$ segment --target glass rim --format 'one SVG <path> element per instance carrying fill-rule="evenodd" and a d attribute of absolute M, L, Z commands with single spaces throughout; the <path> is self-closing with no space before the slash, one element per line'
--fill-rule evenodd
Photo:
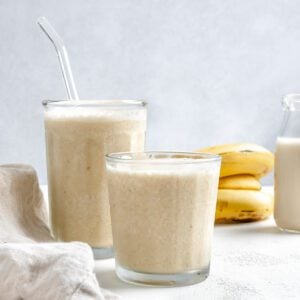
<path fill-rule="evenodd" d="M 42 101 L 42 105 L 47 108 L 48 107 L 58 107 L 62 108 L 69 107 L 78 108 L 93 107 L 116 108 L 133 107 L 138 108 L 142 108 L 146 106 L 147 106 L 147 102 L 143 100 L 123 99 L 114 99 L 92 100 L 86 100 L 82 99 L 78 100 L 67 100 L 69 99 L 61 100 L 52 100 L 48 99 L 50 100 L 44 100 Z"/>
<path fill-rule="evenodd" d="M 300 100 L 300 93 L 290 93 L 286 94 L 282 97 L 285 98 L 293 98 L 293 97 L 297 98 L 297 96 Z"/>
<path fill-rule="evenodd" d="M 216 154 L 201 152 L 187 152 L 165 151 L 146 151 L 144 152 L 119 152 L 107 154 L 105 156 L 107 162 L 112 162 L 134 164 L 160 164 L 164 165 L 171 164 L 171 165 L 176 164 L 180 165 L 189 164 L 195 164 L 221 161 L 221 156 Z M 186 158 L 187 160 L 183 160 Z M 167 160 L 160 160 L 165 159 Z"/>
<path fill-rule="evenodd" d="M 282 105 L 283 109 L 288 110 L 299 110 L 300 97 L 300 93 L 290 93 L 285 95 L 284 95 L 282 99 Z M 297 106 L 297 107 L 295 106 L 296 104 Z"/>

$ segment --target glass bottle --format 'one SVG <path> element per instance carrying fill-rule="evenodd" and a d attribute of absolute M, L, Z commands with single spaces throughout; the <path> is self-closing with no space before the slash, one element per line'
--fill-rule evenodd
<path fill-rule="evenodd" d="M 288 94 L 283 101 L 284 116 L 281 131 L 279 137 L 277 138 L 275 158 L 275 199 L 274 216 L 277 226 L 281 229 L 287 231 L 300 232 L 300 94 Z"/>

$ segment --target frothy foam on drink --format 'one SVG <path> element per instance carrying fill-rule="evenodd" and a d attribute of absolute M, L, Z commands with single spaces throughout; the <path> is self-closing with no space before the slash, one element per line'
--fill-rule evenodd
<path fill-rule="evenodd" d="M 69 107 L 67 111 L 64 107 L 59 107 L 55 108 L 52 108 L 45 112 L 45 119 L 72 119 L 77 118 L 75 119 L 82 118 L 95 119 L 102 118 L 117 119 L 142 120 L 146 120 L 146 110 L 116 110 L 101 108 L 90 108 L 82 107 L 70 108 Z"/>
<path fill-rule="evenodd" d="M 115 172 L 127 172 L 132 174 L 137 173 L 148 175 L 157 174 L 164 176 L 165 175 L 171 175 L 173 174 L 177 176 L 183 176 L 200 174 L 202 176 L 206 174 L 208 175 L 215 174 L 217 170 L 217 166 L 213 166 L 211 163 L 207 163 L 203 162 L 195 165 L 195 159 L 156 159 L 154 164 L 146 160 L 140 161 L 136 164 L 128 162 L 128 163 L 111 164 L 107 167 L 110 171 Z M 172 164 L 172 162 L 180 160 L 188 163 L 186 164 Z"/>

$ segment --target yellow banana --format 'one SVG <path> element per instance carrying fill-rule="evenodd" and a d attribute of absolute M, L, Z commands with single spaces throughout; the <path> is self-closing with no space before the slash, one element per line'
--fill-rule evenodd
<path fill-rule="evenodd" d="M 234 189 L 241 190 L 239 189 L 248 190 L 259 190 L 261 189 L 261 185 L 258 179 L 251 175 L 243 174 L 241 175 L 236 175 L 225 177 L 220 178 L 219 185 L 219 189 Z"/>
<path fill-rule="evenodd" d="M 231 144 L 221 145 L 195 150 L 198 152 L 205 152 L 217 154 L 221 155 L 222 159 L 220 177 L 224 177 L 229 176 L 240 174 L 249 174 L 259 178 L 262 177 L 273 169 L 274 163 L 274 157 L 273 153 L 261 146 L 254 144 L 240 143 L 242 144 Z"/>
<path fill-rule="evenodd" d="M 268 217 L 272 214 L 273 210 L 273 195 L 270 193 L 262 191 L 246 190 L 241 190 L 219 189 L 218 193 L 218 197 L 215 220 L 216 220 L 216 223 L 226 223 L 236 221 L 244 222 L 262 220 Z"/>

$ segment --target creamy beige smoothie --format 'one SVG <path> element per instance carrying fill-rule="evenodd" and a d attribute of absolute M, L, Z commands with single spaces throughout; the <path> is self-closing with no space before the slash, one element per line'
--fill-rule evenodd
<path fill-rule="evenodd" d="M 294 231 L 300 231 L 300 138 L 288 138 L 280 137 L 277 141 L 275 160 L 275 200 L 274 215 L 276 223 L 279 228 Z"/>
<path fill-rule="evenodd" d="M 65 101 L 66 104 L 55 102 L 54 104 L 48 103 L 45 112 L 45 122 L 47 153 L 48 175 L 49 194 L 52 230 L 55 237 L 60 240 L 67 241 L 83 241 L 95 248 L 106 248 L 112 246 L 112 240 L 111 225 L 105 168 L 105 154 L 117 151 L 143 151 L 146 126 L 146 110 L 141 104 L 116 101 L 109 103 L 98 101 L 80 101 L 79 105 Z"/>
<path fill-rule="evenodd" d="M 126 163 L 120 164 L 107 161 L 107 167 L 110 207 L 111 211 L 115 253 L 117 264 L 123 268 L 137 272 L 160 274 L 173 274 L 198 270 L 208 270 L 211 256 L 211 241 L 213 232 L 220 164 L 219 161 L 212 163 L 197 163 L 197 159 L 185 159 L 176 158 L 172 159 L 156 159 L 155 164 L 140 163 L 134 164 Z M 182 164 L 178 163 L 182 159 Z"/>

